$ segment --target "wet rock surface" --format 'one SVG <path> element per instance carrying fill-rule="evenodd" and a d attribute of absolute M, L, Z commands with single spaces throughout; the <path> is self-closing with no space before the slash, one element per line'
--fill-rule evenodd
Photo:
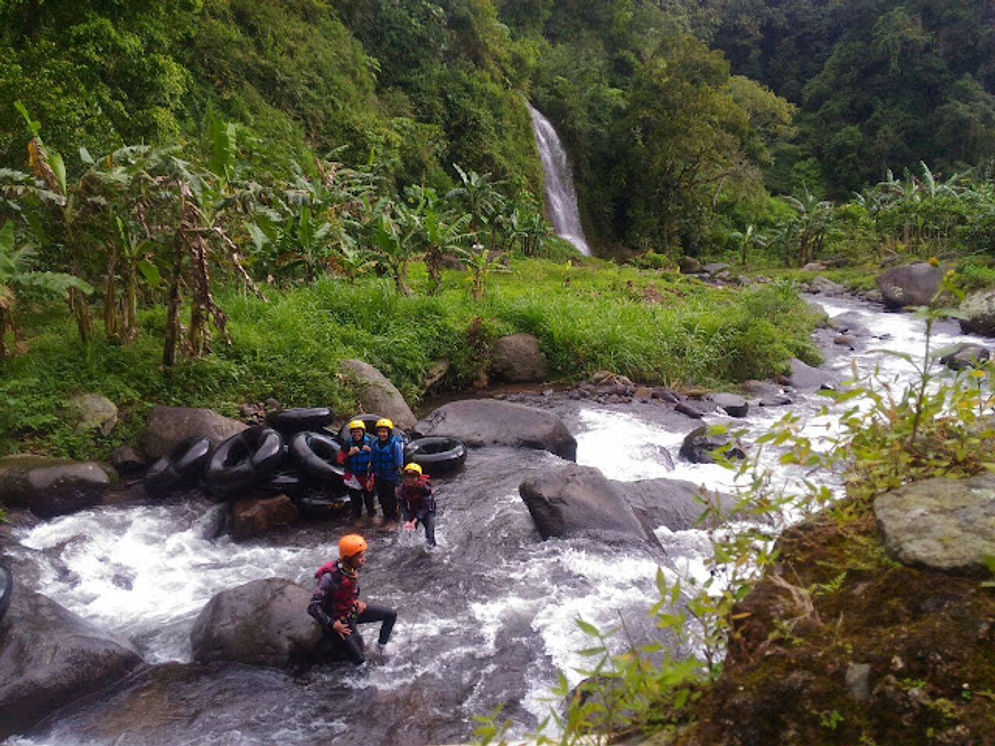
<path fill-rule="evenodd" d="M 0 625 L 0 738 L 23 731 L 47 715 L 73 701 L 103 689 L 128 673 L 143 661 L 130 642 L 97 629 L 50 599 L 17 586 L 9 610 Z"/>
<path fill-rule="evenodd" d="M 706 502 L 716 506 L 720 516 L 728 517 L 734 505 L 733 499 L 727 496 L 716 496 L 701 486 L 685 480 L 657 478 L 623 482 L 611 480 L 612 484 L 646 526 L 665 526 L 672 531 L 685 530 L 696 527 L 706 508 Z"/>
<path fill-rule="evenodd" d="M 0 458 L 0 502 L 10 506 L 28 508 L 37 516 L 46 518 L 71 513 L 94 504 L 104 495 L 111 484 L 111 480 L 106 470 L 96 463 L 29 455 L 15 455 Z"/>
<path fill-rule="evenodd" d="M 248 428 L 246 424 L 233 419 L 225 417 L 211 410 L 200 408 L 174 407 L 157 405 L 153 409 L 150 419 L 140 439 L 140 445 L 143 452 L 152 459 L 156 459 L 164 455 L 185 439 L 195 436 L 206 436 L 215 447 L 233 435 Z"/>
<path fill-rule="evenodd" d="M 246 498 L 234 501 L 231 508 L 231 532 L 234 539 L 243 540 L 262 535 L 276 529 L 293 525 L 299 518 L 298 509 L 286 494 L 268 498 Z"/>
<path fill-rule="evenodd" d="M 703 426 L 694 430 L 685 437 L 680 448 L 680 457 L 692 463 L 704 464 L 715 463 L 716 459 L 712 453 L 720 449 L 726 459 L 745 459 L 745 451 L 742 445 L 726 434 L 710 433 L 708 426 Z"/>

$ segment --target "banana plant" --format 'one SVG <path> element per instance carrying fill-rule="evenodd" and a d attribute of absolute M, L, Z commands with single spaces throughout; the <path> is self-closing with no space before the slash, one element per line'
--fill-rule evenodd
<path fill-rule="evenodd" d="M 402 204 L 393 204 L 382 200 L 375 208 L 376 215 L 370 226 L 368 234 L 369 243 L 374 255 L 386 265 L 394 281 L 397 292 L 410 296 L 411 292 L 406 283 L 408 265 L 414 253 L 415 239 L 419 226 L 416 214 Z"/>

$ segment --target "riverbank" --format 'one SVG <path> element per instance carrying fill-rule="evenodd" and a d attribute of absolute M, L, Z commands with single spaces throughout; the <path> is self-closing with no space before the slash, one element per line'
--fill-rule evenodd
<path fill-rule="evenodd" d="M 818 355 L 808 336 L 817 319 L 787 283 L 756 284 L 746 287 L 718 287 L 676 272 L 646 271 L 588 259 L 578 264 L 533 259 L 511 261 L 508 271 L 491 276 L 487 295 L 477 302 L 469 296 L 466 272 L 446 271 L 440 295 L 399 295 L 387 280 L 367 279 L 351 284 L 330 278 L 296 289 L 266 288 L 268 303 L 235 289 L 222 289 L 216 297 L 228 316 L 233 345 L 216 342 L 210 355 L 181 361 L 167 374 L 160 365 L 164 307 L 142 312 L 136 342 L 126 346 L 109 344 L 100 334 L 86 346 L 79 342 L 66 312 L 24 317 L 25 352 L 0 363 L 0 395 L 8 404 L 0 414 L 0 454 L 29 451 L 76 458 L 105 458 L 117 445 L 134 444 L 153 404 L 206 407 L 235 417 L 241 404 L 270 401 L 282 406 L 329 406 L 339 411 L 353 410 L 357 398 L 338 370 L 341 360 L 359 357 L 380 369 L 414 406 L 424 396 L 435 373 L 445 370 L 432 391 L 466 391 L 487 381 L 490 345 L 501 336 L 518 332 L 534 334 L 549 362 L 549 382 L 577 382 L 603 369 L 631 377 L 636 382 L 672 386 L 719 386 L 785 372 L 792 356 L 816 363 Z M 66 411 L 69 400 L 80 393 L 100 393 L 118 406 L 120 423 L 108 435 L 78 430 Z M 414 266 L 412 284 L 418 294 L 427 282 L 422 265 Z"/>

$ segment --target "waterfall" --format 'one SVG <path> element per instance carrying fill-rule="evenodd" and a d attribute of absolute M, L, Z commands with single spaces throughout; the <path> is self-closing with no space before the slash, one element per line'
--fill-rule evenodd
<path fill-rule="evenodd" d="M 545 191 L 548 207 L 555 231 L 558 235 L 571 243 L 583 254 L 589 256 L 592 252 L 585 239 L 580 221 L 572 175 L 565 151 L 554 128 L 547 118 L 528 103 L 544 173 Z"/>

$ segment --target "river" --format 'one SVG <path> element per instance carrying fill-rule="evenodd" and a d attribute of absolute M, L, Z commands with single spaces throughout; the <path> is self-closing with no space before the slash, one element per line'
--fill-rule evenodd
<path fill-rule="evenodd" d="M 561 669 L 575 683 L 585 661 L 575 652 L 591 644 L 575 623 L 577 616 L 604 627 L 624 617 L 636 640 L 649 640 L 654 632 L 647 612 L 656 598 L 654 579 L 658 566 L 670 575 L 700 575 L 710 546 L 701 530 L 656 530 L 666 553 L 636 545 L 608 545 L 587 539 L 541 541 L 517 490 L 525 475 L 556 462 L 556 457 L 537 451 L 490 448 L 471 451 L 460 474 L 437 481 L 439 547 L 429 552 L 420 535 L 374 534 L 363 578 L 364 597 L 400 610 L 388 659 L 365 667 L 320 667 L 303 676 L 233 664 L 192 665 L 189 635 L 195 617 L 213 594 L 259 577 L 282 576 L 310 587 L 315 568 L 334 557 L 341 524 L 315 522 L 245 543 L 209 538 L 215 505 L 193 492 L 166 503 L 134 503 L 102 507 L 16 529 L 12 554 L 25 582 L 100 627 L 131 639 L 150 664 L 99 699 L 68 708 L 27 736 L 7 740 L 13 746 L 96 744 L 272 744 L 355 743 L 411 745 L 468 741 L 476 724 L 471 718 L 499 708 L 523 729 L 533 726 L 549 711 L 548 693 Z M 689 480 L 712 489 L 732 490 L 732 473 L 719 467 L 687 464 L 676 457 L 682 438 L 699 423 L 667 414 L 660 403 L 598 404 L 560 394 L 521 397 L 560 414 L 578 440 L 578 461 L 621 481 L 661 476 Z M 879 352 L 882 347 L 914 353 L 923 349 L 923 323 L 909 314 L 891 314 L 854 299 L 817 297 L 832 317 L 842 314 L 867 330 L 852 352 L 834 344 L 828 331 L 819 332 L 834 378 L 848 378 L 852 364 L 905 386 L 914 374 L 908 362 Z M 818 414 L 828 399 L 811 392 L 797 395 L 791 407 L 754 408 L 744 421 L 712 413 L 704 421 L 742 427 L 748 444 L 790 410 L 802 417 L 811 435 L 835 432 L 835 418 Z M 935 346 L 971 340 L 946 321 L 937 325 Z M 777 478 L 787 482 L 797 475 L 782 470 Z M 773 451 L 763 461 L 775 465 Z"/>

